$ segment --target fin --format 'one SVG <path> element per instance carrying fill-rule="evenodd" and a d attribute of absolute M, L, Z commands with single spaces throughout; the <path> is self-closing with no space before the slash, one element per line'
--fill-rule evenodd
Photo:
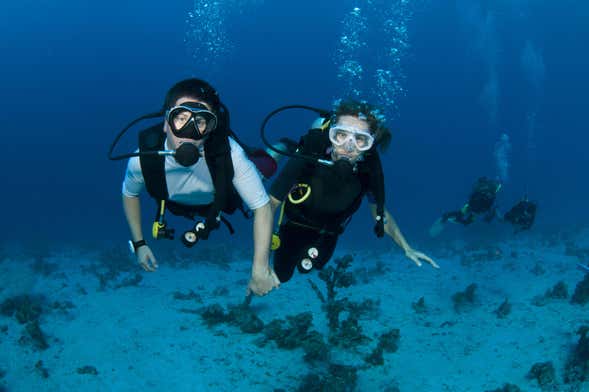
<path fill-rule="evenodd" d="M 446 225 L 442 222 L 442 218 L 440 217 L 433 223 L 429 230 L 429 235 L 433 238 L 437 237 L 443 230 L 445 226 Z"/>
<path fill-rule="evenodd" d="M 587 272 L 589 273 L 589 265 L 585 265 L 580 263 L 577 263 L 578 268 L 582 271 Z"/>

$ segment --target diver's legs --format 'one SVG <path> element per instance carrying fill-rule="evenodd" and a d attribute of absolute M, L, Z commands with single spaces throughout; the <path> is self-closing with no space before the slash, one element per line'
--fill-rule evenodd
<path fill-rule="evenodd" d="M 337 242 L 338 236 L 325 234 L 321 235 L 315 230 L 306 228 L 288 222 L 280 226 L 279 234 L 281 243 L 279 248 L 275 251 L 274 258 L 273 269 L 281 282 L 285 282 L 291 279 L 295 268 L 298 268 L 301 273 L 306 273 L 311 271 L 311 269 L 305 269 L 301 261 L 308 258 L 313 268 L 321 269 L 329 260 L 333 255 Z"/>
<path fill-rule="evenodd" d="M 318 256 L 314 263 L 314 267 L 318 269 L 322 269 L 325 264 L 330 260 L 335 250 L 337 244 L 338 236 L 332 235 L 321 235 L 313 244 L 318 251 Z"/>
<path fill-rule="evenodd" d="M 273 268 L 280 281 L 284 283 L 291 279 L 295 269 L 300 260 L 305 257 L 307 251 L 317 234 L 314 230 L 305 229 L 287 222 L 281 226 L 279 231 L 280 243 L 280 247 L 274 252 Z"/>
<path fill-rule="evenodd" d="M 443 223 L 448 222 L 446 221 L 455 222 L 460 222 L 460 220 L 462 216 L 462 211 L 458 210 L 459 211 L 453 211 L 447 212 L 443 214 L 441 219 Z"/>

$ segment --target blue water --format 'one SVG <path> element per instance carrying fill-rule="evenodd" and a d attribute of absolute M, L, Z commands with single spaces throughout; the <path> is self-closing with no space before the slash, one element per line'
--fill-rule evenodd
<path fill-rule="evenodd" d="M 366 70 L 381 66 L 371 53 L 386 42 L 379 31 L 381 1 L 230 1 L 223 21 L 230 47 L 214 66 L 188 54 L 194 42 L 185 42 L 187 13 L 193 8 L 193 1 L 69 1 L 37 2 L 26 0 L 0 4 L 0 104 L 4 141 L 0 162 L 2 169 L 3 240 L 9 242 L 68 244 L 82 241 L 124 243 L 129 233 L 122 213 L 120 192 L 125 163 L 107 161 L 106 154 L 113 137 L 129 120 L 160 108 L 166 90 L 177 80 L 192 76 L 209 79 L 231 111 L 234 130 L 249 144 L 261 146 L 258 129 L 265 114 L 281 105 L 299 103 L 329 108 L 344 88 L 333 56 L 341 35 L 341 20 L 357 5 L 371 26 L 365 37 L 368 46 L 358 52 Z M 426 243 L 428 226 L 444 211 L 461 207 L 477 177 L 497 175 L 494 147 L 502 132 L 510 136 L 509 177 L 499 197 L 500 208 L 507 209 L 525 194 L 539 203 L 535 232 L 564 229 L 589 222 L 589 187 L 587 180 L 589 133 L 586 119 L 589 84 L 589 55 L 585 47 L 589 39 L 589 3 L 582 1 L 410 1 L 411 15 L 407 24 L 409 46 L 402 60 L 404 91 L 394 106 L 385 107 L 394 142 L 383 156 L 387 185 L 387 205 L 411 242 Z M 374 240 L 368 213 L 364 207 L 356 216 L 346 235 L 350 245 L 388 249 L 391 243 Z M 540 54 L 544 72 L 535 86 L 520 61 L 527 41 Z M 309 123 L 309 114 L 289 114 L 291 120 L 271 130 L 276 138 L 285 133 L 297 136 Z M 480 98 L 491 76 L 496 82 L 493 111 Z M 237 243 L 249 245 L 251 224 L 235 217 L 239 232 Z M 535 112 L 534 135 L 530 139 L 526 117 Z M 121 147 L 133 150 L 133 135 Z M 153 215 L 150 203 L 144 212 L 147 220 Z M 371 88 L 369 78 L 362 88 Z M 376 101 L 368 92 L 365 99 Z M 216 238 L 226 240 L 226 232 Z"/>
<path fill-rule="evenodd" d="M 165 90 L 175 81 L 192 75 L 210 79 L 232 111 L 235 129 L 251 144 L 259 144 L 258 126 L 265 113 L 279 105 L 297 102 L 329 107 L 339 92 L 333 54 L 340 30 L 339 22 L 354 3 L 303 2 L 294 4 L 232 2 L 243 12 L 232 12 L 226 26 L 233 48 L 215 70 L 189 56 L 184 42 L 186 15 L 193 3 L 187 1 L 162 4 L 146 2 L 56 2 L 44 5 L 26 1 L 2 5 L 2 115 L 6 142 L 3 160 L 4 204 L 10 206 L 4 218 L 12 228 L 6 235 L 16 240 L 28 235 L 33 220 L 38 234 L 54 239 L 78 239 L 79 235 L 111 239 L 126 234 L 119 207 L 119 188 L 124 166 L 105 161 L 105 152 L 116 130 L 137 115 L 158 108 Z M 584 49 L 588 6 L 579 1 L 487 4 L 494 17 L 492 40 L 497 43 L 496 68 L 500 86 L 496 124 L 491 125 L 478 99 L 487 74 L 471 30 L 460 21 L 459 2 L 420 2 L 408 27 L 411 47 L 404 61 L 406 96 L 400 98 L 398 111 L 390 125 L 394 132 L 393 144 L 385 157 L 389 206 L 408 231 L 417 237 L 441 210 L 462 202 L 477 175 L 494 175 L 493 146 L 500 133 L 507 129 L 513 144 L 510 181 L 503 195 L 507 205 L 528 191 L 540 203 L 539 226 L 582 223 L 589 217 L 586 202 L 588 191 L 585 180 L 587 134 L 584 118 L 589 78 L 586 72 L 589 57 Z M 546 71 L 541 96 L 533 96 L 520 66 L 520 55 L 526 40 L 532 40 L 543 56 Z M 525 116 L 531 105 L 537 105 L 535 162 L 526 162 Z M 375 18 L 379 10 L 364 6 L 365 16 Z"/>

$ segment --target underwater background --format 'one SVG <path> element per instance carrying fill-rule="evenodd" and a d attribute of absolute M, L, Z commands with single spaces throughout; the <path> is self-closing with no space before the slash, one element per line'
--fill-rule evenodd
<path fill-rule="evenodd" d="M 25 2 L 4 2 L 0 15 L 2 34 L 1 113 L 6 145 L 2 155 L 4 222 L 9 222 L 4 238 L 14 240 L 38 238 L 54 241 L 99 240 L 124 240 L 128 236 L 119 201 L 124 164 L 106 161 L 106 152 L 118 130 L 137 116 L 159 109 L 167 89 L 176 81 L 193 75 L 211 81 L 231 111 L 233 128 L 246 142 L 260 147 L 259 126 L 266 113 L 283 104 L 300 103 L 330 108 L 337 97 L 354 96 L 351 89 L 358 89 L 358 97 L 383 105 L 394 139 L 384 156 L 388 206 L 410 238 L 425 236 L 429 224 L 444 210 L 461 206 L 477 176 L 499 176 L 495 147 L 502 133 L 509 135 L 508 178 L 499 202 L 505 209 L 526 193 L 540 205 L 536 229 L 588 222 L 587 147 L 589 139 L 586 122 L 589 56 L 585 46 L 589 33 L 589 4 L 581 1 L 344 1 L 338 2 L 204 1 L 150 2 L 79 1 Z M 286 126 L 269 126 L 269 137 L 302 134 L 312 118 L 308 113 L 288 113 Z M 356 62 L 363 71 L 341 71 L 348 61 Z M 353 224 L 369 224 L 368 213 L 359 213 Z M 381 85 L 375 74 L 378 69 L 391 72 Z M 130 134 L 123 148 L 134 148 L 136 134 Z M 365 239 L 356 234 L 356 239 L 379 246 L 369 233 Z"/>
<path fill-rule="evenodd" d="M 121 204 L 121 188 L 126 162 L 109 162 L 106 153 L 118 131 L 138 116 L 159 110 L 168 87 L 187 76 L 209 80 L 230 110 L 233 130 L 249 145 L 262 147 L 259 128 L 265 115 L 282 105 L 301 104 L 330 109 L 336 99 L 352 97 L 380 105 L 394 136 L 388 150 L 382 154 L 387 188 L 386 204 L 411 245 L 433 257 L 442 269 L 415 268 L 389 240 L 376 239 L 367 207 L 361 207 L 340 242 L 336 256 L 353 250 L 358 286 L 342 293 L 382 302 L 365 307 L 380 314 L 363 315 L 364 332 L 373 337 L 392 327 L 401 328 L 401 349 L 385 358 L 385 366 L 359 370 L 358 390 L 415 391 L 479 391 L 515 381 L 526 390 L 586 391 L 586 381 L 568 389 L 545 387 L 525 376 L 535 362 L 554 359 L 559 380 L 572 347 L 587 347 L 587 312 L 589 277 L 585 266 L 589 260 L 588 107 L 589 75 L 589 2 L 577 0 L 445 0 L 271 1 L 267 0 L 183 1 L 22 1 L 0 3 L 0 122 L 3 126 L 2 183 L 3 226 L 0 254 L 0 390 L 79 390 L 87 381 L 79 375 L 99 374 L 86 390 L 291 390 L 299 385 L 308 367 L 300 355 L 268 345 L 259 348 L 233 325 L 209 329 L 180 300 L 207 306 L 217 299 L 227 306 L 243 300 L 251 259 L 251 223 L 238 214 L 230 218 L 238 232 L 231 238 L 225 228 L 213 233 L 205 248 L 186 251 L 179 241 L 154 246 L 162 256 L 160 275 L 142 274 L 125 250 L 129 234 Z M 444 212 L 462 207 L 476 179 L 482 176 L 498 178 L 504 183 L 497 202 L 502 213 L 525 196 L 538 203 L 537 219 L 531 231 L 517 234 L 507 224 L 478 222 L 466 228 L 451 224 L 439 238 L 429 238 L 428 228 Z M 255 299 L 253 308 L 264 321 L 311 310 L 317 330 L 328 330 L 319 296 L 301 276 L 262 299 Z M 271 140 L 302 135 L 314 119 L 314 113 L 292 111 L 274 118 L 266 129 Z M 51 346 L 40 350 L 19 337 L 23 329 L 10 314 L 13 304 L 29 309 L 28 321 L 40 322 Z M 127 134 L 116 150 L 122 154 L 136 149 L 138 125 Z M 471 282 L 478 283 L 480 298 L 463 310 L 456 299 L 467 295 Z M 564 302 L 584 275 L 585 298 L 578 304 Z M 148 198 L 143 204 L 144 230 L 150 225 L 154 211 Z M 498 311 L 507 297 L 513 305 L 515 317 Z M 20 294 L 45 295 L 43 306 Z M 178 233 L 188 223 L 168 216 Z M 322 287 L 326 283 L 314 273 L 309 280 Z M 354 356 L 345 352 L 342 364 Z"/>

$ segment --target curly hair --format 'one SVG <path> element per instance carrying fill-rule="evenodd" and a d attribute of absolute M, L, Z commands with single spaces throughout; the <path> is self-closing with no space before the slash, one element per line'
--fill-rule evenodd
<path fill-rule="evenodd" d="M 335 105 L 333 122 L 337 122 L 341 116 L 349 115 L 357 117 L 364 120 L 368 123 L 370 130 L 375 138 L 375 143 L 383 152 L 389 146 L 392 136 L 390 129 L 385 126 L 385 117 L 377 107 L 364 101 L 346 100 L 337 100 Z"/>

